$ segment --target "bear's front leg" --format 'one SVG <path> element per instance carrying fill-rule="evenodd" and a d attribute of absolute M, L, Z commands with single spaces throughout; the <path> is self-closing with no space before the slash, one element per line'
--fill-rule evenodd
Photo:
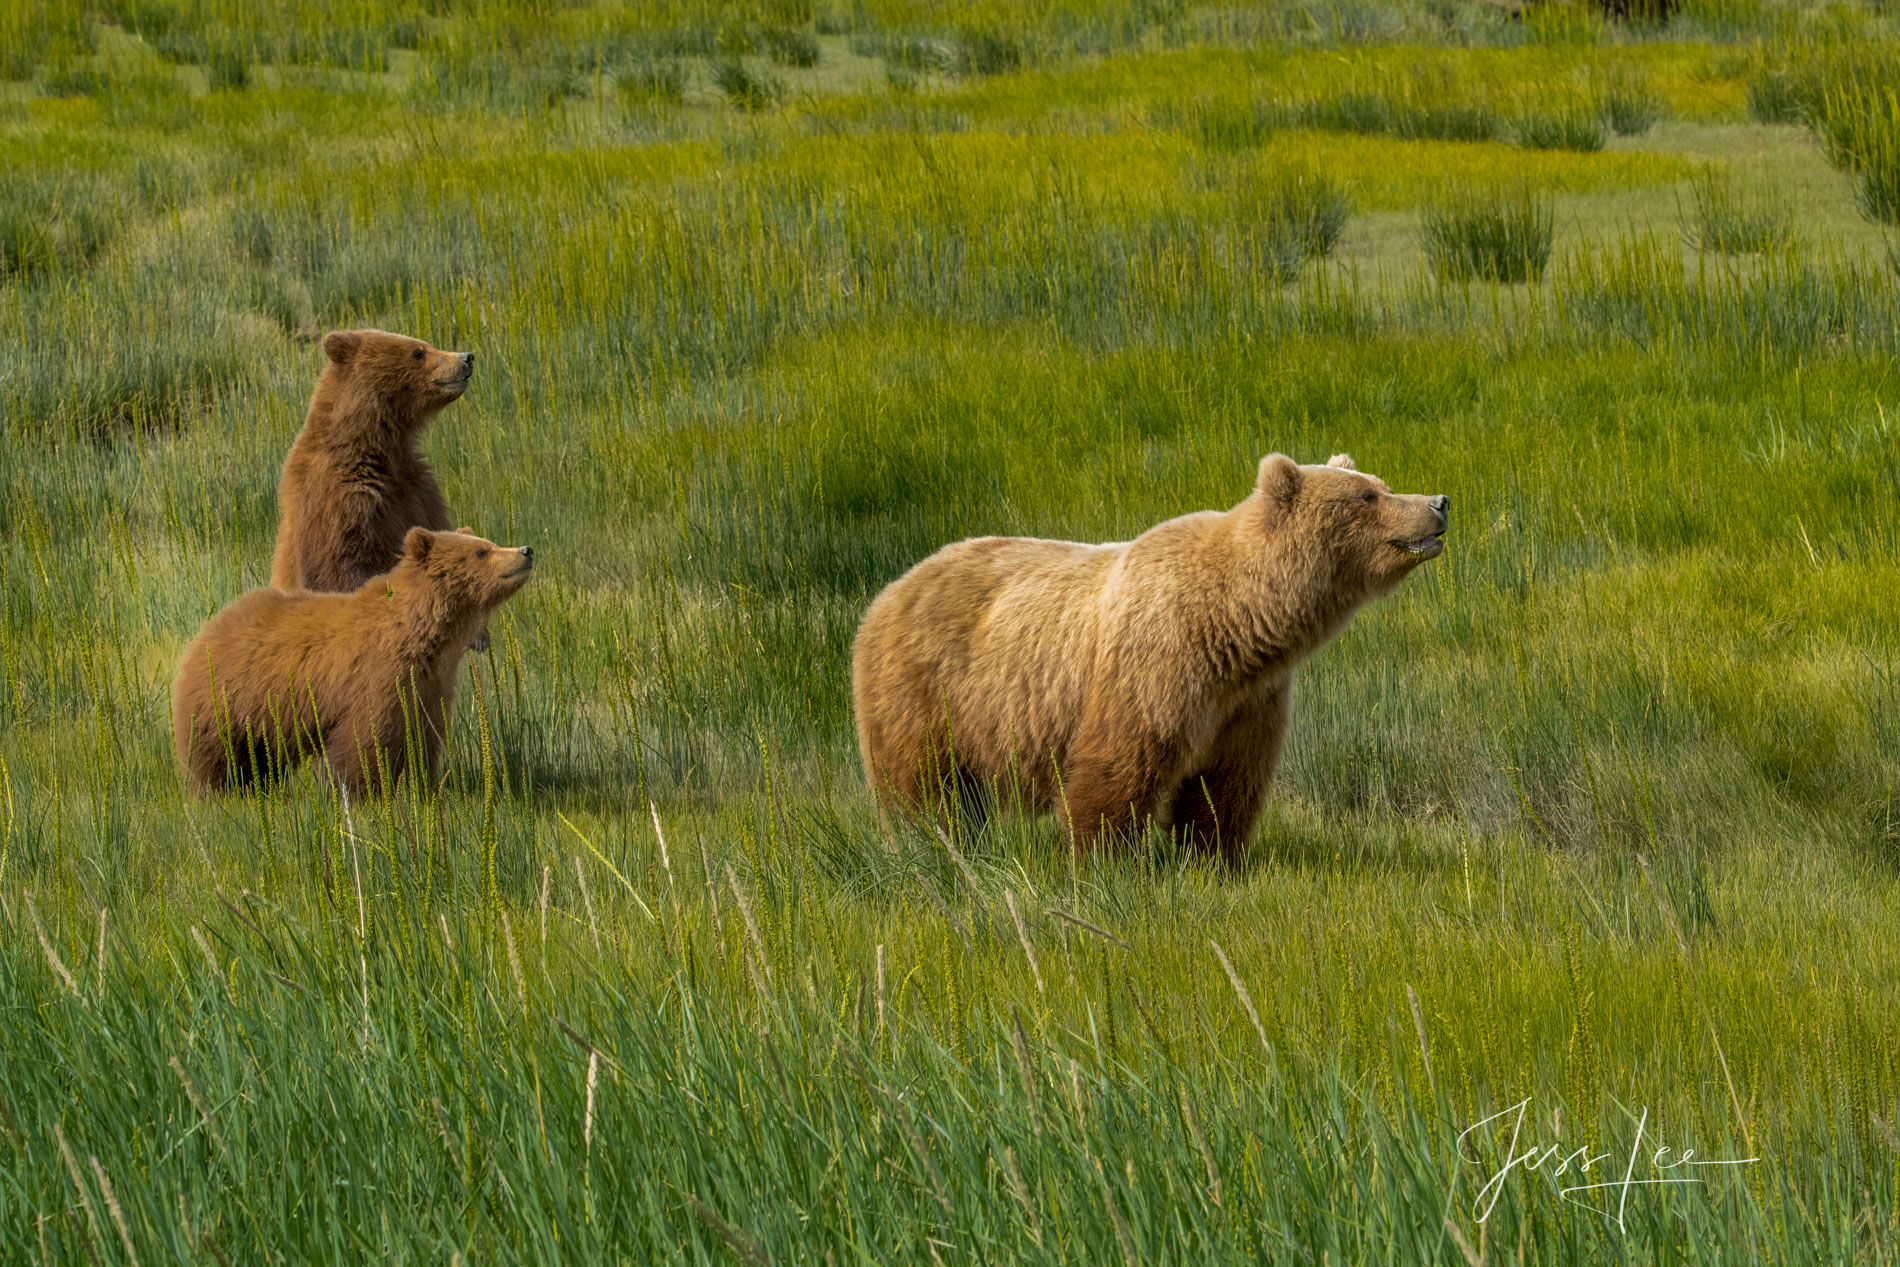
<path fill-rule="evenodd" d="M 422 746 L 423 765 L 432 786 L 440 786 L 442 782 L 442 767 L 453 700 L 451 695 L 439 693 L 423 700 L 421 733 L 419 739 Z M 449 689 L 453 689 L 454 679 L 450 678 Z M 487 632 L 484 628 L 482 636 L 485 644 Z"/>
<path fill-rule="evenodd" d="M 353 800 L 364 798 L 374 790 L 366 767 L 376 763 L 376 749 L 372 742 L 356 743 L 354 734 L 334 735 L 325 746 L 325 757 L 334 782 Z"/>
<path fill-rule="evenodd" d="M 379 694 L 381 682 L 373 685 L 367 701 L 343 708 L 325 732 L 325 756 L 334 778 L 354 799 L 363 799 L 392 789 L 404 767 L 405 718 L 399 703 Z"/>
<path fill-rule="evenodd" d="M 1210 763 L 1183 780 L 1173 798 L 1172 824 L 1177 835 L 1192 848 L 1216 849 L 1230 862 L 1237 860 L 1249 841 L 1268 794 L 1282 748 L 1290 707 L 1291 677 L 1268 684 L 1225 723 L 1216 738 Z"/>
<path fill-rule="evenodd" d="M 1163 792 L 1172 789 L 1180 777 L 1181 752 L 1178 741 L 1133 727 L 1119 720 L 1103 719 L 1085 726 L 1062 773 L 1061 791 L 1072 843 L 1078 850 L 1097 842 L 1105 832 L 1121 835 L 1137 835 L 1163 810 Z"/>

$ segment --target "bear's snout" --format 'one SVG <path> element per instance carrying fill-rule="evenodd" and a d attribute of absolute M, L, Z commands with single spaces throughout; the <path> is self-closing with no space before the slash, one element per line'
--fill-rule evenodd
<path fill-rule="evenodd" d="M 472 378 L 474 357 L 472 352 L 441 352 L 432 364 L 439 368 L 433 381 L 438 388 L 446 392 L 458 395 L 465 390 Z"/>
<path fill-rule="evenodd" d="M 531 547 L 524 546 L 512 551 L 515 557 L 513 564 L 498 575 L 505 581 L 520 579 L 524 580 L 534 569 L 534 554 Z"/>
<path fill-rule="evenodd" d="M 1448 528 L 1449 506 L 1449 497 L 1441 494 L 1429 498 L 1428 504 L 1436 515 L 1441 533 Z"/>

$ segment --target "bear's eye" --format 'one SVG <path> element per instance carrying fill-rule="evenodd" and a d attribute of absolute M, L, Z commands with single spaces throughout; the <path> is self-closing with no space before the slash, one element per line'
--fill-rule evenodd
<path fill-rule="evenodd" d="M 489 555 L 489 549 L 485 548 L 478 548 L 475 553 L 475 558 L 479 560 L 484 559 Z"/>
<path fill-rule="evenodd" d="M 1361 501 L 1367 504 L 1371 504 L 1377 501 L 1378 494 L 1372 490 L 1367 490 L 1361 495 Z"/>
<path fill-rule="evenodd" d="M 421 348 L 417 348 L 412 351 L 412 360 L 419 361 L 423 360 L 424 356 L 424 352 Z"/>

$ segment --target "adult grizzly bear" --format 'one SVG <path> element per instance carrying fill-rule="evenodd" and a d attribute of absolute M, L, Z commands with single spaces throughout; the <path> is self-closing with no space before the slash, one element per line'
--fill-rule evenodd
<path fill-rule="evenodd" d="M 467 534 L 434 532 L 420 527 L 408 531 L 397 567 L 346 594 L 254 589 L 217 613 L 184 650 L 172 690 L 176 757 L 188 784 L 198 791 L 215 789 L 282 772 L 320 749 L 341 786 L 356 795 L 400 776 L 409 763 L 411 738 L 417 739 L 419 766 L 436 776 L 457 682 L 457 668 L 473 634 L 496 608 L 526 584 L 534 564 L 531 548 L 509 549 Z"/>
<path fill-rule="evenodd" d="M 417 449 L 417 439 L 436 413 L 465 394 L 472 372 L 474 354 L 440 351 L 419 340 L 377 329 L 330 332 L 322 341 L 328 359 L 310 403 L 306 420 L 285 461 L 279 487 L 280 521 L 270 579 L 272 589 L 348 592 L 397 565 L 409 528 L 449 529 L 451 523 L 445 500 L 430 465 Z"/>
<path fill-rule="evenodd" d="M 1132 542 L 1092 545 L 1026 538 L 979 537 L 943 548 L 887 587 L 869 607 L 854 645 L 852 691 L 868 780 L 887 807 L 908 814 L 949 811 L 953 798 L 969 809 L 988 791 L 1016 794 L 1030 809 L 1063 811 L 1076 846 L 1153 821 L 1193 841 L 1236 857 L 1251 835 L 1280 754 L 1288 717 L 1292 670 L 1343 626 L 1360 605 L 1389 591 L 1421 562 L 1441 554 L 1450 501 L 1444 496 L 1398 495 L 1340 454 L 1323 466 L 1301 466 L 1277 453 L 1260 462 L 1255 491 L 1227 512 L 1199 512 L 1161 523 Z"/>

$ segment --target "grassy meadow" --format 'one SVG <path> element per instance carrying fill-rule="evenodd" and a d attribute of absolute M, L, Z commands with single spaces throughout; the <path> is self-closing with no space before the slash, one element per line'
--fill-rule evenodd
<path fill-rule="evenodd" d="M 1165 0 L 572 4 L 549 0 L 242 5 L 233 0 L 0 1 L 0 1260 L 25 1263 L 1197 1263 L 1890 1262 L 1900 1245 L 1900 303 L 1900 31 L 1890 7 L 1695 0 L 1664 23 L 1449 0 L 1298 0 L 1206 7 Z M 1302 668 L 1282 776 L 1245 863 L 1227 870 L 1148 838 L 1109 856 L 1074 857 L 1050 818 L 949 835 L 881 827 L 856 761 L 849 642 L 872 594 L 938 545 L 985 532 L 1109 541 L 1244 496 L 1262 453 L 1346 452 L 1401 490 L 1451 495 L 1449 549 Z M 269 575 L 277 472 L 321 366 L 323 330 L 374 324 L 479 354 L 474 386 L 425 437 L 457 520 L 544 559 L 465 671 L 443 783 L 348 806 L 310 771 L 253 796 L 188 798 L 171 761 L 168 688 L 178 652 L 208 615 Z"/>

